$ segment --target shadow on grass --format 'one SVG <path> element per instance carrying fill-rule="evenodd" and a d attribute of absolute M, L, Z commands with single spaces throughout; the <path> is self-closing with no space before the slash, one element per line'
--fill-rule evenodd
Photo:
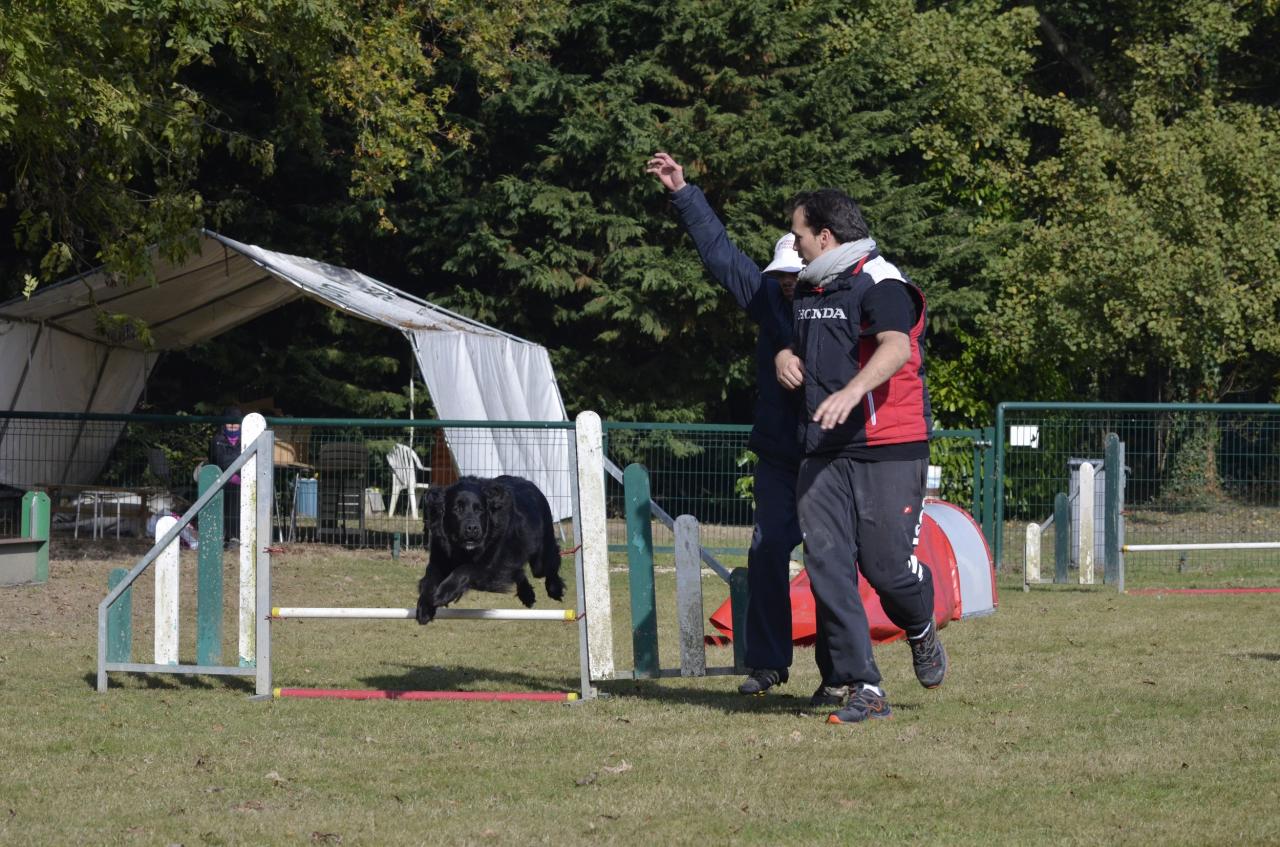
<path fill-rule="evenodd" d="M 108 673 L 109 683 L 114 682 L 117 689 L 122 687 L 167 690 L 210 690 L 223 688 L 248 693 L 255 692 L 255 684 L 249 677 L 172 674 L 134 673 L 121 671 Z M 97 672 L 89 672 L 82 677 L 89 688 L 97 690 Z M 126 687 L 119 683 L 126 677 L 131 681 Z"/>
<path fill-rule="evenodd" d="M 384 673 L 365 676 L 360 678 L 369 688 L 380 690 L 470 691 L 578 691 L 580 683 L 576 680 L 559 680 L 542 676 L 533 676 L 516 671 L 506 671 L 489 668 L 474 668 L 462 666 L 421 666 L 404 663 L 383 663 L 391 667 L 404 669 L 403 674 Z"/>
<path fill-rule="evenodd" d="M 683 678 L 679 687 L 656 680 L 618 680 L 596 683 L 600 693 L 617 698 L 637 698 L 671 704 L 715 709 L 732 715 L 766 714 L 770 715 L 787 714 L 804 717 L 824 717 L 836 709 L 831 706 L 809 706 L 809 694 L 780 692 L 757 696 L 742 695 L 734 691 L 712 690 L 688 687 L 693 678 Z M 909 698 L 901 701 L 894 699 L 890 692 L 890 701 L 894 712 L 915 710 L 920 704 Z"/>

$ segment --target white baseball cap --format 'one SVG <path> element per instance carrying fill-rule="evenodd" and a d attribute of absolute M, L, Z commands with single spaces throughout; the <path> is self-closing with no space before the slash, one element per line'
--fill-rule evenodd
<path fill-rule="evenodd" d="M 789 232 L 778 239 L 775 245 L 773 260 L 762 272 L 766 274 L 776 272 L 798 273 L 804 267 L 804 263 L 794 247 L 794 235 Z"/>

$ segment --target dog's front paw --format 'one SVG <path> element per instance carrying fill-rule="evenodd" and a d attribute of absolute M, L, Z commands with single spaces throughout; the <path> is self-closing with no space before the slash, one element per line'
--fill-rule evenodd
<path fill-rule="evenodd" d="M 415 611 L 415 618 L 420 625 L 424 625 L 430 622 L 434 619 L 436 607 L 424 596 L 420 596 Z"/>
<path fill-rule="evenodd" d="M 557 601 L 563 600 L 566 588 L 564 581 L 557 575 L 552 575 L 547 577 L 545 584 L 547 593 L 549 597 Z"/>
<path fill-rule="evenodd" d="M 536 601 L 536 595 L 531 585 L 525 581 L 516 585 L 516 594 L 519 600 L 527 607 L 532 607 Z"/>

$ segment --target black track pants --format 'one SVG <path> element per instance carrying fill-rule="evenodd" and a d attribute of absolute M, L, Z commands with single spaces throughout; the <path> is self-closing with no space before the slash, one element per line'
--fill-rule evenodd
<path fill-rule="evenodd" d="M 931 572 L 913 556 L 922 513 L 927 460 L 869 462 L 837 457 L 808 457 L 801 464 L 797 491 L 799 520 L 804 539 L 805 561 L 816 603 L 818 631 L 816 657 L 825 685 L 879 684 L 881 677 L 874 661 L 867 617 L 858 593 L 857 580 L 859 570 L 877 592 L 888 618 L 908 632 L 921 630 L 933 617 L 933 590 Z"/>
<path fill-rule="evenodd" d="M 748 557 L 748 575 L 749 597 L 744 638 L 746 663 L 749 668 L 789 669 L 793 656 L 789 566 L 791 551 L 802 541 L 796 514 L 796 468 L 762 457 L 756 468 L 754 488 L 755 498 L 755 527 Z"/>

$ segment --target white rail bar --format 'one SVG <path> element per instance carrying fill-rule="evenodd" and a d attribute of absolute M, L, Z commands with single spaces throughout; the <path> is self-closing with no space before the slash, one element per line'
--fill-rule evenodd
<path fill-rule="evenodd" d="M 372 619 L 413 620 L 417 616 L 414 608 L 374 607 L 370 608 L 352 607 L 274 607 L 271 613 L 271 618 L 282 619 L 310 618 L 315 619 Z M 439 619 L 484 620 L 528 620 L 573 621 L 577 620 L 576 612 L 571 609 L 536 610 L 528 609 L 458 609 L 438 608 L 434 616 Z"/>
<path fill-rule="evenodd" d="M 1120 548 L 1124 552 L 1164 551 L 1211 550 L 1253 549 L 1280 549 L 1280 542 L 1243 542 L 1225 543 L 1183 544 L 1146 544 L 1124 545 Z"/>

